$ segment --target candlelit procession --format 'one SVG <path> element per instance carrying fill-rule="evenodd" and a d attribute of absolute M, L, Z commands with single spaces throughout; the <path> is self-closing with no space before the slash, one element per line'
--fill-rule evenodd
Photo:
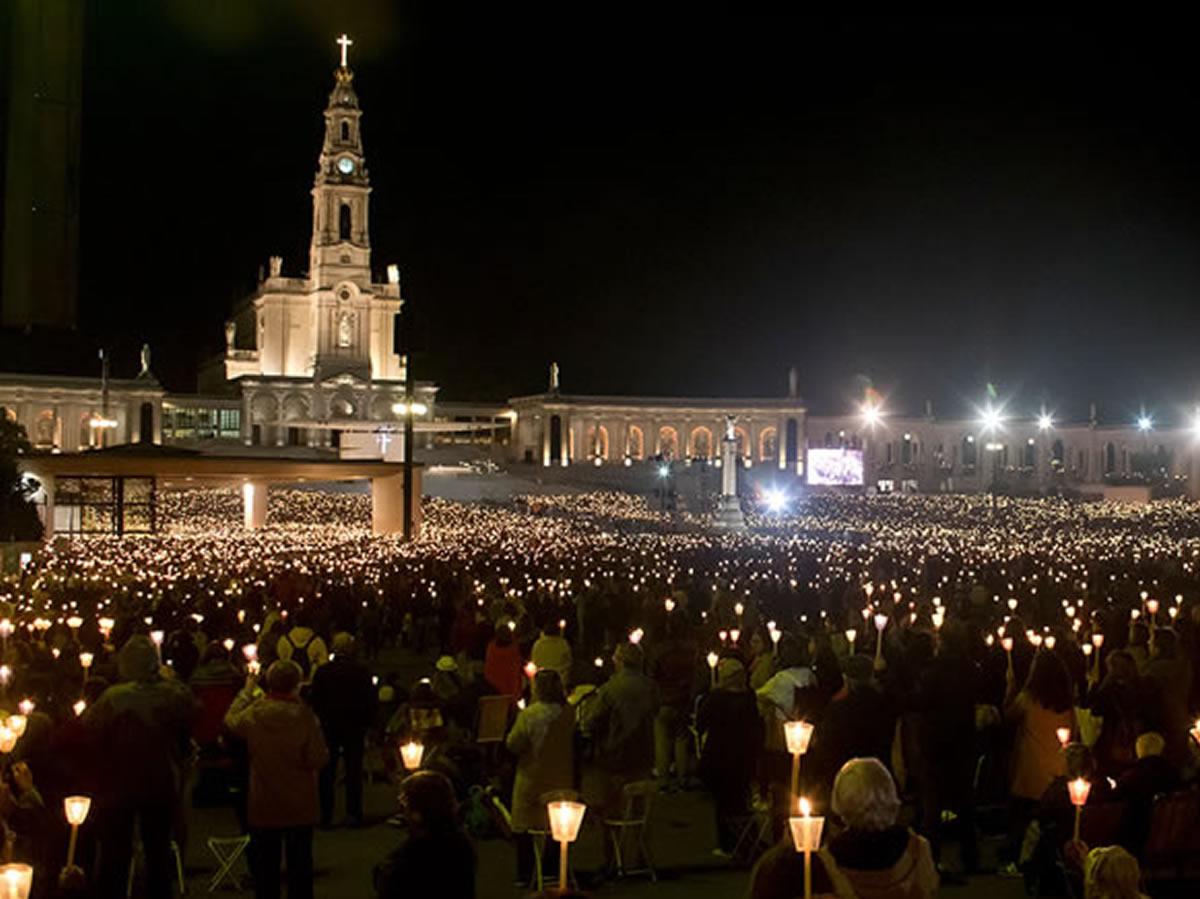
<path fill-rule="evenodd" d="M 793 17 L 748 21 L 608 19 L 579 28 L 460 14 L 449 27 L 393 3 L 241 4 L 14 0 L 0 12 L 4 172 L 0 373 L 0 899 L 605 897 L 1168 899 L 1200 890 L 1200 395 L 1194 362 L 1197 133 L 1169 34 L 1047 20 Z"/>

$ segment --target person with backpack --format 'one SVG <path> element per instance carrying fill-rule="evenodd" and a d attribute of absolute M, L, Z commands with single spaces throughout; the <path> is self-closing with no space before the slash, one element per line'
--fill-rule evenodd
<path fill-rule="evenodd" d="M 317 668 L 329 662 L 329 651 L 323 639 L 311 625 L 310 616 L 303 610 L 297 617 L 297 624 L 279 638 L 276 648 L 278 659 L 294 661 L 300 667 L 302 674 L 302 683 L 310 683 Z"/>
<path fill-rule="evenodd" d="M 251 674 L 227 713 L 224 722 L 231 733 L 247 742 L 250 766 L 248 820 L 251 831 L 251 855 L 257 899 L 278 899 L 281 893 L 281 857 L 286 854 L 287 896 L 291 899 L 310 899 L 313 895 L 313 828 L 319 818 L 318 773 L 328 764 L 329 754 L 319 721 L 313 711 L 298 698 L 302 675 L 298 664 L 283 659 L 272 664 L 266 673 L 267 693 L 258 690 L 255 676 Z"/>

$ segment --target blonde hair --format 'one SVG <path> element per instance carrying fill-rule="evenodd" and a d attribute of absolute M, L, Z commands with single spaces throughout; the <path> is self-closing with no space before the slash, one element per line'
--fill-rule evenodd
<path fill-rule="evenodd" d="M 1084 863 L 1084 877 L 1085 899 L 1139 899 L 1142 895 L 1139 889 L 1140 869 L 1137 860 L 1124 848 L 1117 846 L 1095 848 L 1090 851 Z"/>
<path fill-rule="evenodd" d="M 871 831 L 885 830 L 895 824 L 901 805 L 892 776 L 885 766 L 876 758 L 854 758 L 844 764 L 835 779 L 832 794 L 832 808 L 848 828 Z"/>

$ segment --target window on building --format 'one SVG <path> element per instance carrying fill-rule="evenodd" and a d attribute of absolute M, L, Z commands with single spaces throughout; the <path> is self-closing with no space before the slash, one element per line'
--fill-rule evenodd
<path fill-rule="evenodd" d="M 348 142 L 351 140 L 350 133 L 350 127 L 349 122 L 343 121 L 341 124 L 341 142 Z"/>
<path fill-rule="evenodd" d="M 342 203 L 339 207 L 339 240 L 351 241 L 352 217 L 351 208 L 349 203 Z"/>

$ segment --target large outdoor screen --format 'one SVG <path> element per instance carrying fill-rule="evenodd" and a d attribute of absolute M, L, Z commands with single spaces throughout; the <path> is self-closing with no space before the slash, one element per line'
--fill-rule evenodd
<path fill-rule="evenodd" d="M 807 451 L 807 480 L 810 485 L 861 486 L 864 482 L 863 452 L 858 449 L 834 448 L 814 448 Z"/>

